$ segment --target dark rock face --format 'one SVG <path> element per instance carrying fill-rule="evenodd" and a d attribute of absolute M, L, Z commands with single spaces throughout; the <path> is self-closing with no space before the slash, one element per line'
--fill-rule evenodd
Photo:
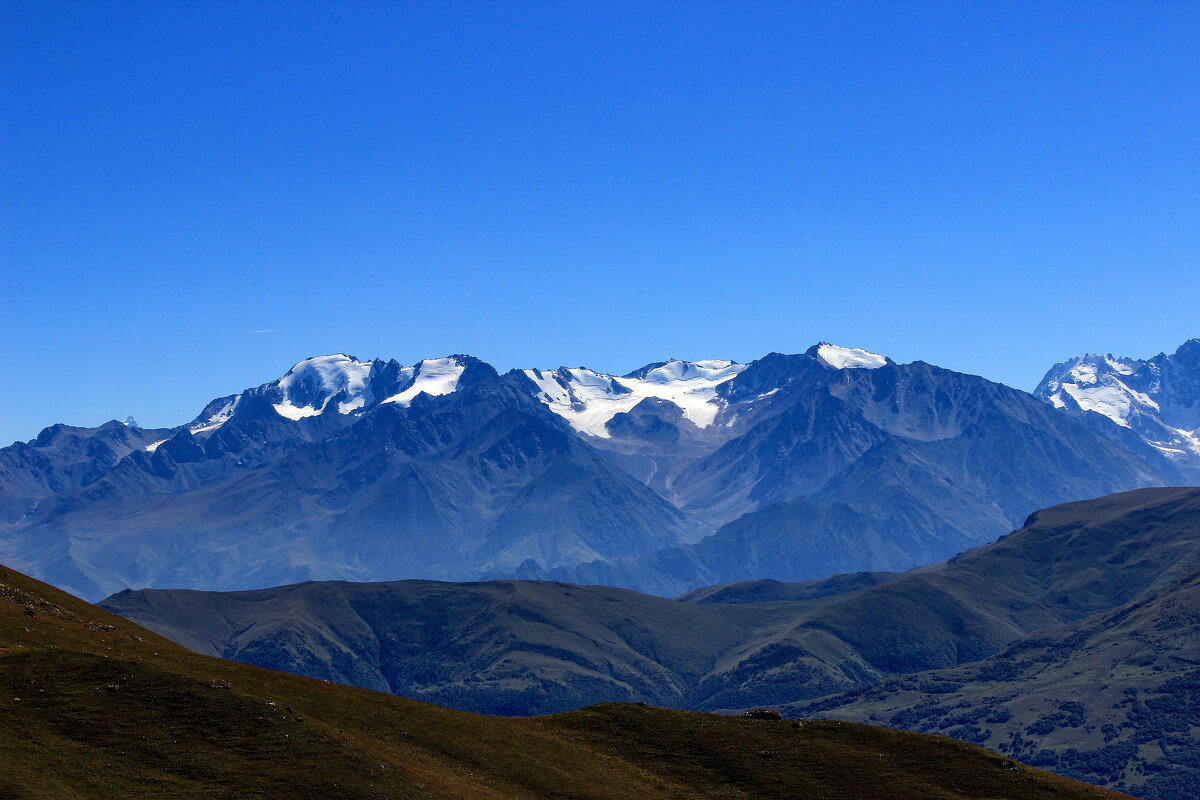
<path fill-rule="evenodd" d="M 604 425 L 611 436 L 662 445 L 675 445 L 680 437 L 680 425 L 684 419 L 682 410 L 676 405 L 668 401 L 655 398 L 646 398 L 638 403 L 631 411 L 618 413 Z"/>

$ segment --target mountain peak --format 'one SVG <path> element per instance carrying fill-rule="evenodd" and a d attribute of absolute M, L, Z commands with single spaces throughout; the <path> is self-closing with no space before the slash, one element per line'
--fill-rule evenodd
<path fill-rule="evenodd" d="M 624 376 L 624 378 L 645 380 L 656 383 L 668 383 L 676 381 L 689 381 L 698 379 L 711 380 L 725 380 L 745 366 L 731 360 L 704 360 L 691 362 L 672 358 L 666 361 L 649 364 Z"/>
<path fill-rule="evenodd" d="M 1182 365 L 1194 370 L 1200 367 L 1200 338 L 1192 338 L 1181 344 L 1174 354 L 1174 358 Z"/>
<path fill-rule="evenodd" d="M 421 393 L 431 396 L 442 396 L 455 391 L 468 367 L 483 363 L 473 357 L 462 354 L 455 354 L 440 358 L 424 359 L 411 367 L 402 368 L 400 374 L 400 390 L 382 401 L 406 407 Z"/>
<path fill-rule="evenodd" d="M 885 366 L 888 362 L 888 357 L 858 348 L 846 348 L 822 341 L 808 350 L 805 354 L 815 358 L 828 367 L 839 370 L 856 368 L 873 369 Z"/>
<path fill-rule="evenodd" d="M 368 381 L 374 365 L 370 362 L 364 362 L 342 353 L 306 358 L 292 367 L 276 384 L 283 397 L 275 404 L 275 409 L 280 415 L 292 420 L 321 415 L 334 397 L 340 397 L 336 409 L 341 414 L 352 413 L 370 402 Z"/>
<path fill-rule="evenodd" d="M 1149 359 L 1115 357 L 1111 354 L 1085 354 L 1054 365 L 1034 390 L 1035 396 L 1068 413 L 1090 420 L 1089 413 L 1105 417 L 1125 431 L 1119 436 L 1135 436 L 1177 465 L 1190 470 L 1200 469 L 1200 339 L 1193 338 L 1183 343 L 1172 356 L 1161 353 Z M 1112 439 L 1113 433 L 1101 426 L 1097 429 Z"/>

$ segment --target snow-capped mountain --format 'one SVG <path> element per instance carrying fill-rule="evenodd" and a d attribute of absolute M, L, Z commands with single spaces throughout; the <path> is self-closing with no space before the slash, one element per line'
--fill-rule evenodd
<path fill-rule="evenodd" d="M 292 421 L 334 413 L 341 415 L 358 415 L 379 403 L 394 403 L 406 407 L 418 395 L 440 396 L 454 391 L 467 368 L 479 360 L 461 355 L 423 360 L 412 366 L 402 366 L 397 362 L 376 360 L 365 362 L 344 354 L 308 358 L 296 364 L 281 378 L 243 393 L 213 401 L 189 427 L 194 435 L 217 429 L 230 419 L 247 392 L 267 399 L 277 414 Z"/>
<path fill-rule="evenodd" d="M 614 584 L 667 594 L 747 575 L 797 581 L 840 571 L 901 569 L 942 558 L 1016 528 L 1029 512 L 1055 503 L 1178 480 L 1158 451 L 1136 456 L 1024 392 L 920 362 L 900 365 L 880 354 L 821 342 L 799 355 L 770 354 L 745 365 L 726 360 L 659 362 L 618 377 L 583 368 L 498 372 L 477 358 L 457 355 L 402 364 L 338 354 L 304 359 L 276 380 L 210 402 L 193 422 L 170 429 L 145 430 L 114 422 L 90 430 L 54 425 L 33 441 L 0 450 L 0 560 L 86 596 L 99 597 L 127 586 L 246 588 L 314 579 L 545 577 Z"/>
<path fill-rule="evenodd" d="M 381 402 L 408 406 L 419 393 L 435 397 L 453 393 L 468 366 L 479 361 L 469 356 L 457 355 L 423 360 L 412 366 L 401 366 L 397 361 L 362 361 L 342 353 L 301 360 L 278 379 L 242 393 L 214 400 L 187 428 L 194 435 L 203 435 L 221 427 L 235 414 L 244 397 L 251 394 L 267 400 L 278 415 L 293 421 L 330 414 L 358 416 Z M 727 360 L 684 361 L 673 359 L 648 365 L 619 377 L 584 368 L 532 369 L 514 370 L 531 381 L 530 393 L 579 433 L 596 438 L 611 438 L 608 426 L 617 416 L 630 412 L 645 400 L 663 401 L 677 409 L 682 419 L 699 429 L 710 427 L 731 403 L 718 389 L 746 369 L 747 365 Z M 860 349 L 839 347 L 822 341 L 807 353 L 831 369 L 879 368 L 889 362 L 886 357 Z"/>
<path fill-rule="evenodd" d="M 1200 479 L 1200 339 L 1192 339 L 1182 344 L 1173 355 L 1161 353 L 1149 359 L 1115 357 L 1110 354 L 1087 354 L 1053 366 L 1035 389 L 1035 396 L 1086 422 L 1096 430 L 1127 446 L 1144 443 L 1170 460 L 1194 480 Z"/>

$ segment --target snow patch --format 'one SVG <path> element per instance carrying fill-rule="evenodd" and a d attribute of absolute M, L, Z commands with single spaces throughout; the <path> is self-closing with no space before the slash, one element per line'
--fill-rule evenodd
<path fill-rule="evenodd" d="M 383 403 L 394 403 L 407 407 L 418 394 L 423 393 L 433 396 L 440 396 L 453 393 L 466 367 L 453 357 L 423 360 L 416 368 L 406 368 L 402 373 L 403 379 L 413 378 L 413 383 L 401 392 L 385 399 Z"/>
<path fill-rule="evenodd" d="M 886 365 L 887 361 L 885 356 L 856 348 L 845 348 L 823 342 L 818 345 L 817 351 L 818 359 L 828 366 L 838 370 L 854 368 L 876 369 Z"/>
<path fill-rule="evenodd" d="M 710 360 L 691 362 L 672 360 L 640 373 L 638 377 L 616 377 L 584 368 L 547 371 L 530 369 L 522 371 L 538 388 L 537 398 L 582 433 L 601 438 L 610 438 L 604 425 L 618 414 L 630 411 L 644 399 L 655 398 L 672 402 L 682 410 L 685 418 L 700 428 L 711 426 L 724 403 L 716 396 L 717 385 L 731 379 L 745 369 L 745 365 L 725 360 Z"/>
<path fill-rule="evenodd" d="M 1123 427 L 1130 428 L 1130 418 L 1133 411 L 1138 408 L 1149 408 L 1158 413 L 1159 409 L 1158 403 L 1147 395 L 1132 389 L 1116 381 L 1096 379 L 1089 384 L 1064 383 L 1061 387 L 1062 392 L 1072 397 L 1081 409 L 1102 414 Z M 1063 402 L 1056 394 L 1051 400 L 1057 400 L 1056 406 L 1062 408 Z"/>
<path fill-rule="evenodd" d="M 225 405 L 206 420 L 192 424 L 189 428 L 190 433 L 194 435 L 214 430 L 222 426 L 230 419 L 240 403 L 241 396 L 239 395 L 225 403 Z"/>
<path fill-rule="evenodd" d="M 295 406 L 290 400 L 286 400 L 273 406 L 276 412 L 284 417 L 294 421 L 309 417 L 318 416 L 324 412 L 324 404 L 319 408 L 307 406 Z"/>

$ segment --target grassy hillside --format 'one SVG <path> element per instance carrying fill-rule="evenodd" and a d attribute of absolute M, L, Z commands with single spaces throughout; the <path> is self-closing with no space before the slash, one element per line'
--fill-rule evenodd
<path fill-rule="evenodd" d="M 5 798 L 502 798 L 743 798 L 773 796 L 829 798 L 1100 798 L 1121 796 L 1036 770 L 956 740 L 833 721 L 801 724 L 724 717 L 635 705 L 610 704 L 550 717 L 516 719 L 481 716 L 195 654 L 125 620 L 8 569 L 0 568 L 0 797 Z"/>
<path fill-rule="evenodd" d="M 687 707 L 706 685 L 704 679 L 721 656 L 743 642 L 763 637 L 792 619 L 794 609 L 687 604 L 610 587 L 584 587 L 548 582 L 501 581 L 461 584 L 420 581 L 363 584 L 323 582 L 238 593 L 155 590 L 123 593 L 107 600 L 109 607 L 199 652 L 484 713 L 524 715 L 562 711 L 598 702 L 623 701 Z"/>

